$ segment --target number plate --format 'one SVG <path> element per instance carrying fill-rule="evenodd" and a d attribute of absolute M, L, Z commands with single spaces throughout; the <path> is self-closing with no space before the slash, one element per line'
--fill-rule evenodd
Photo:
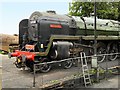
<path fill-rule="evenodd" d="M 29 44 L 25 45 L 25 47 L 28 51 L 28 48 L 30 50 L 34 50 L 34 45 L 27 45 Z"/>

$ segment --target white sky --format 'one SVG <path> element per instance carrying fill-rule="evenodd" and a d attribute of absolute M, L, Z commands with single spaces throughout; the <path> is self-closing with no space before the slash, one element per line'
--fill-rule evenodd
<path fill-rule="evenodd" d="M 54 10 L 59 14 L 67 14 L 69 9 L 68 10 L 69 6 L 69 2 L 73 0 L 50 0 L 52 1 L 46 0 L 2 0 L 0 3 L 0 33 L 9 34 L 18 34 L 19 30 L 18 32 L 19 28 L 19 23 L 22 19 L 29 18 L 30 15 L 35 11 L 40 11 L 44 12 L 48 10 Z"/>

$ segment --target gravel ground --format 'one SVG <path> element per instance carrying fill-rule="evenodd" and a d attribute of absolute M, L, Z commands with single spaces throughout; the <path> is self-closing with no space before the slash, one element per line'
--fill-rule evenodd
<path fill-rule="evenodd" d="M 112 77 L 105 80 L 101 80 L 100 83 L 96 83 L 91 86 L 88 87 L 91 88 L 119 88 L 120 90 L 120 75 L 119 75 Z"/>
<path fill-rule="evenodd" d="M 0 55 L 2 56 L 2 60 L 1 58 L 0 63 L 1 61 L 3 66 L 2 69 L 2 87 L 5 88 L 31 88 L 33 84 L 33 74 L 28 71 L 22 71 L 16 68 L 13 64 L 13 63 L 15 60 L 15 58 L 8 59 L 8 56 L 6 55 Z M 45 83 L 50 81 L 53 80 L 51 81 L 58 79 L 65 78 L 63 77 L 74 75 L 72 74 L 79 73 L 81 71 L 81 67 L 73 67 L 69 69 L 64 69 L 60 67 L 54 67 L 50 72 L 46 73 L 37 73 L 36 76 L 36 86 L 38 86 L 42 84 L 46 84 Z M 118 65 L 118 60 L 114 61 L 111 62 L 110 60 L 106 65 L 106 62 L 102 63 L 101 64 L 100 66 L 104 68 L 114 66 L 114 65 Z M 100 88 L 96 85 L 98 84 L 96 84 L 90 87 L 91 88 Z M 110 84 L 110 82 L 112 83 L 113 82 L 116 84 L 115 80 L 111 81 L 109 81 Z M 106 88 L 102 86 L 103 84 L 102 85 L 100 84 L 103 88 Z M 90 64 L 87 65 L 90 67 Z M 107 83 L 106 81 L 105 83 Z M 110 86 L 112 86 L 111 84 Z M 116 87 L 118 86 L 114 86 Z"/>

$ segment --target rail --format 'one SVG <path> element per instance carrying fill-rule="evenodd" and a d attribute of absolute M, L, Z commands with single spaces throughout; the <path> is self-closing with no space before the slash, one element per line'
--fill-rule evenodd
<path fill-rule="evenodd" d="M 34 65 L 38 65 L 49 64 L 58 63 L 70 60 L 79 59 L 82 57 L 76 57 L 74 58 L 62 59 L 63 60 L 55 61 L 47 62 L 36 64 Z M 120 55 L 120 53 L 113 53 L 109 54 L 103 54 L 97 55 L 85 56 L 88 58 L 92 57 L 105 56 L 116 55 Z"/>

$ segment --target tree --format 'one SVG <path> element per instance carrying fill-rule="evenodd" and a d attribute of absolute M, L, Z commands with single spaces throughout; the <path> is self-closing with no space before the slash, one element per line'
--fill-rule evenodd
<path fill-rule="evenodd" d="M 118 7 L 118 21 L 120 21 L 120 2 L 119 0 Z"/>
<path fill-rule="evenodd" d="M 117 20 L 118 18 L 118 14 L 120 17 L 120 13 L 118 13 L 118 5 L 120 10 L 120 4 L 117 2 L 98 2 L 96 3 L 97 5 L 97 17 L 103 19 L 112 19 Z M 92 14 L 90 13 L 94 13 L 94 2 L 81 2 L 73 1 L 69 6 L 69 14 L 73 16 L 84 16 L 88 17 Z"/>

